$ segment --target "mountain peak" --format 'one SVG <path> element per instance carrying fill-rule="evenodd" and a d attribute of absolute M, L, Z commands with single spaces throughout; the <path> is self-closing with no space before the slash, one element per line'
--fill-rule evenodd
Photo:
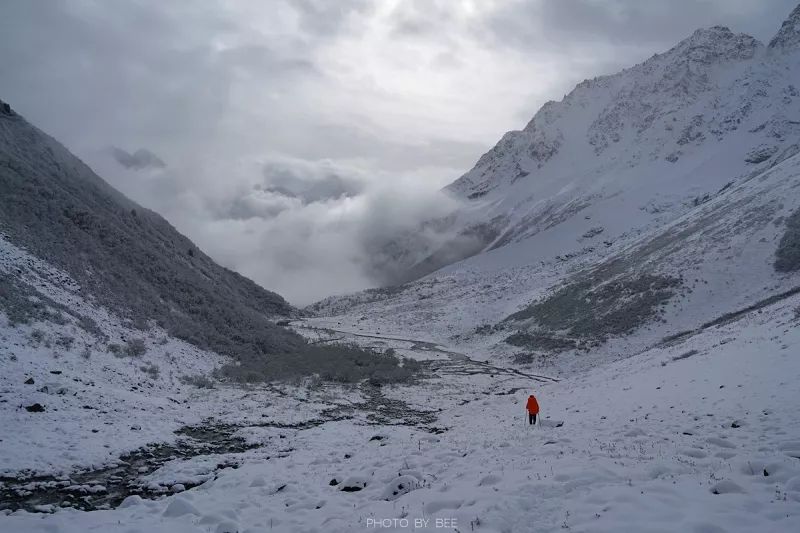
<path fill-rule="evenodd" d="M 769 44 L 769 48 L 782 50 L 794 48 L 800 43 L 800 5 L 798 5 L 790 14 L 786 20 L 782 24 L 781 28 Z"/>
<path fill-rule="evenodd" d="M 718 61 L 750 59 L 762 44 L 756 39 L 749 35 L 742 33 L 734 33 L 726 26 L 715 26 L 699 29 L 663 55 L 703 63 L 710 63 Z"/>

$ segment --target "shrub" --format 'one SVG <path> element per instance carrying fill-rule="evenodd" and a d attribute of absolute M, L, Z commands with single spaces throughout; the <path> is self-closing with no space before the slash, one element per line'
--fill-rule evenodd
<path fill-rule="evenodd" d="M 118 357 L 122 357 L 123 355 L 122 348 L 123 347 L 118 344 L 114 343 L 109 343 L 107 347 L 109 352 L 114 355 Z"/>
<path fill-rule="evenodd" d="M 535 354 L 527 352 L 522 353 L 518 353 L 513 356 L 513 362 L 516 364 L 529 365 L 533 363 L 535 358 Z"/>
<path fill-rule="evenodd" d="M 148 365 L 144 365 L 140 366 L 140 370 L 149 375 L 151 379 L 156 380 L 160 374 L 160 370 L 158 366 L 154 364 L 150 364 Z"/>
<path fill-rule="evenodd" d="M 124 347 L 124 355 L 131 357 L 141 357 L 147 352 L 147 348 L 145 343 L 143 339 L 139 338 L 135 338 L 127 341 Z"/>
<path fill-rule="evenodd" d="M 71 336 L 65 335 L 60 335 L 56 338 L 55 343 L 56 345 L 65 349 L 69 351 L 74 344 L 75 338 Z"/>
<path fill-rule="evenodd" d="M 541 334 L 521 332 L 517 332 L 505 339 L 505 342 L 511 345 L 533 350 L 559 352 L 577 348 L 577 344 L 575 340 Z"/>
<path fill-rule="evenodd" d="M 775 258 L 774 267 L 777 272 L 788 272 L 800 270 L 800 208 L 786 219 L 786 230 L 780 241 L 777 249 L 775 253 Z"/>
<path fill-rule="evenodd" d="M 180 382 L 186 385 L 191 385 L 199 388 L 208 389 L 214 389 L 214 382 L 207 377 L 200 374 L 189 376 L 181 376 L 179 379 Z"/>
<path fill-rule="evenodd" d="M 30 336 L 31 340 L 36 344 L 34 345 L 38 345 L 42 343 L 46 336 L 45 332 L 39 329 L 35 329 L 31 332 Z"/>

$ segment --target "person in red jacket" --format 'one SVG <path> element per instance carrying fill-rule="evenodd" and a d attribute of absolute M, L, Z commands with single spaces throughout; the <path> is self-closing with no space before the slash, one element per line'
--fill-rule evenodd
<path fill-rule="evenodd" d="M 536 419 L 539 412 L 539 406 L 537 400 L 532 393 L 528 398 L 526 405 L 526 409 L 528 413 L 529 425 L 536 423 Z"/>

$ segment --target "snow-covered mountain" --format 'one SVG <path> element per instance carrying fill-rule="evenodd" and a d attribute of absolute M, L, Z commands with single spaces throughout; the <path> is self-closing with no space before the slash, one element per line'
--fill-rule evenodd
<path fill-rule="evenodd" d="M 452 224 L 464 233 L 478 227 L 486 242 L 481 252 L 410 284 L 326 300 L 310 308 L 320 314 L 376 321 L 384 328 L 437 328 L 457 340 L 497 343 L 520 331 L 505 349 L 547 352 L 599 348 L 591 352 L 630 353 L 658 339 L 698 325 L 792 288 L 800 278 L 775 267 L 776 252 L 790 216 L 800 205 L 798 144 L 800 133 L 800 7 L 792 12 L 768 47 L 749 36 L 719 26 L 697 31 L 668 51 L 619 73 L 582 82 L 560 102 L 547 102 L 523 130 L 509 132 L 471 170 L 447 188 L 465 203 Z M 619 339 L 636 330 L 635 347 Z"/>

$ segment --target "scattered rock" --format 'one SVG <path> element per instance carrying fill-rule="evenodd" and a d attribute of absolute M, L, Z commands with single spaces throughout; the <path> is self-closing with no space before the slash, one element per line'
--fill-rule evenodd
<path fill-rule="evenodd" d="M 24 383 L 24 384 L 29 385 L 33 385 L 35 382 L 33 378 L 31 377 L 32 378 L 28 378 Z"/>
<path fill-rule="evenodd" d="M 62 371 L 58 370 L 51 370 L 50 373 L 55 375 L 59 375 L 62 374 Z"/>
<path fill-rule="evenodd" d="M 184 485 L 182 484 L 175 484 L 170 487 L 170 491 L 173 493 L 177 493 L 184 492 L 186 489 Z"/>
<path fill-rule="evenodd" d="M 374 435 L 369 439 L 370 443 L 372 441 L 381 441 L 385 439 L 387 437 L 380 435 Z"/>
<path fill-rule="evenodd" d="M 383 500 L 392 501 L 397 499 L 403 495 L 419 487 L 420 485 L 419 481 L 412 476 L 405 475 L 407 476 L 400 476 L 388 484 L 383 493 L 382 498 Z"/>
<path fill-rule="evenodd" d="M 25 409 L 29 412 L 38 413 L 43 412 L 45 411 L 45 407 L 38 403 L 33 404 L 25 407 Z"/>
<path fill-rule="evenodd" d="M 748 153 L 745 158 L 745 162 L 752 164 L 757 164 L 765 161 L 769 159 L 779 150 L 777 146 L 762 145 L 756 148 L 755 148 Z"/>
<path fill-rule="evenodd" d="M 339 482 L 336 478 L 332 478 L 329 483 L 330 486 L 335 486 L 339 484 Z"/>
<path fill-rule="evenodd" d="M 355 492 L 363 490 L 367 485 L 366 479 L 362 477 L 358 476 L 352 476 L 344 480 L 339 488 L 340 491 L 347 492 Z"/>

